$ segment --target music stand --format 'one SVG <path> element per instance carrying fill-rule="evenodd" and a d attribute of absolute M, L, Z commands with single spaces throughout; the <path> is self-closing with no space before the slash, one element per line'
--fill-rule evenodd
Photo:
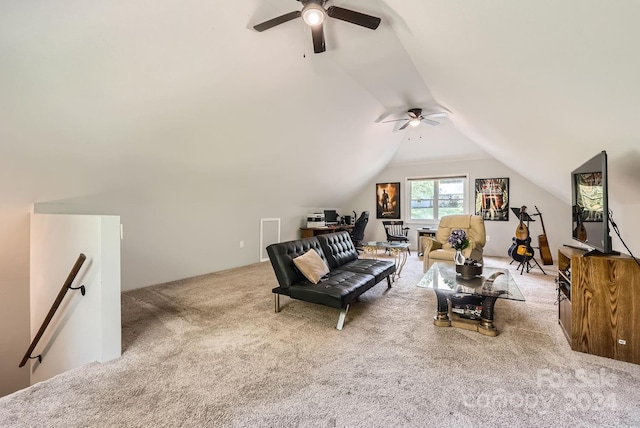
<path fill-rule="evenodd" d="M 531 217 L 526 211 L 523 213 L 523 217 L 522 220 L 527 222 L 527 223 L 531 222 L 535 222 L 535 220 L 531 218 Z M 521 209 L 521 208 L 512 207 L 511 209 L 518 219 L 520 219 Z"/>

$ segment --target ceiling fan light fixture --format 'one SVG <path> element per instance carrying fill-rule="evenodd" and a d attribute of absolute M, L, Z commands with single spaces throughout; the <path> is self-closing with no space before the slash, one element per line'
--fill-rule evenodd
<path fill-rule="evenodd" d="M 416 127 L 414 126 L 418 126 L 420 124 L 421 120 L 419 117 L 415 117 L 417 118 L 412 118 L 410 121 L 410 125 Z"/>
<path fill-rule="evenodd" d="M 314 27 L 322 24 L 326 17 L 326 13 L 324 9 L 321 5 L 314 3 L 309 3 L 305 5 L 302 11 L 302 17 L 305 23 L 310 26 Z"/>

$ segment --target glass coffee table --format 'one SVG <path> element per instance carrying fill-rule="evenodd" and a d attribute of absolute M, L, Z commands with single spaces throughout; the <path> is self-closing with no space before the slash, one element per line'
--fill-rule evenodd
<path fill-rule="evenodd" d="M 373 258 L 377 258 L 378 251 L 381 250 L 388 251 L 394 258 L 396 269 L 395 273 L 393 275 L 393 282 L 398 277 L 399 277 L 406 262 L 407 259 L 409 243 L 397 242 L 369 241 L 362 244 L 363 251 L 368 254 Z"/>
<path fill-rule="evenodd" d="M 463 279 L 461 275 L 456 272 L 456 266 L 450 263 L 436 262 L 428 270 L 418 284 L 419 287 L 432 288 L 437 296 L 437 314 L 434 318 L 434 325 L 439 326 L 453 326 L 475 331 L 490 336 L 497 336 L 498 332 L 493 324 L 495 303 L 498 298 L 521 301 L 525 301 L 525 298 L 507 269 L 484 267 L 482 274 L 468 279 Z"/>

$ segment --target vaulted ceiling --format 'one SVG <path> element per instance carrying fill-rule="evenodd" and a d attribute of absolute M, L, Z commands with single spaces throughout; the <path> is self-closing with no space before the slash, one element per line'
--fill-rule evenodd
<path fill-rule="evenodd" d="M 300 204 L 338 206 L 389 164 L 494 157 L 568 202 L 566 179 L 569 170 L 606 148 L 619 180 L 636 188 L 640 182 L 638 141 L 640 136 L 640 63 L 638 54 L 640 2 L 633 0 L 602 1 L 590 0 L 385 0 L 335 0 L 328 3 L 383 18 L 376 32 L 332 18 L 325 25 L 326 53 L 313 54 L 310 31 L 299 18 L 259 34 L 251 26 L 302 7 L 296 0 L 202 1 L 102 1 L 59 0 L 30 2 L 12 0 L 1 3 L 0 31 L 0 194 L 5 202 L 37 202 L 112 192 L 132 192 L 187 176 L 189 180 L 258 180 L 256 195 L 287 182 L 289 193 L 299 191 Z M 397 125 L 381 121 L 400 117 L 411 107 L 450 112 L 440 125 L 396 131 Z M 328 179 L 340 180 L 341 193 L 325 185 Z M 640 203 L 637 191 L 630 202 Z"/>

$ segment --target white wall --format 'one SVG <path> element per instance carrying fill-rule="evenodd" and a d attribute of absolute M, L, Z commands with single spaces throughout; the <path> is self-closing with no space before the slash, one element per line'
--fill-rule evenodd
<path fill-rule="evenodd" d="M 19 369 L 18 366 L 29 345 L 29 227 L 30 207 L 0 206 L 0 397 L 29 385 L 29 371 L 25 368 Z"/>
<path fill-rule="evenodd" d="M 120 222 L 117 216 L 90 216 L 34 214 L 31 219 L 31 252 L 30 275 L 31 338 L 35 337 L 80 254 L 84 254 L 86 258 L 72 285 L 74 287 L 85 286 L 86 293 L 83 297 L 80 290 L 68 290 L 55 314 L 31 356 L 42 355 L 42 363 L 32 359 L 26 367 L 31 370 L 31 384 L 42 381 L 69 370 L 94 361 L 104 362 L 120 356 L 121 350 L 120 265 Z"/>
<path fill-rule="evenodd" d="M 122 194 L 97 195 L 90 198 L 78 198 L 62 202 L 42 203 L 36 205 L 36 212 L 89 214 L 106 213 L 119 215 L 123 226 L 124 236 L 122 243 L 122 289 L 125 291 L 259 262 L 260 258 L 260 218 L 281 218 L 281 240 L 296 239 L 299 235 L 299 230 L 307 212 L 313 212 L 324 207 L 307 207 L 296 205 L 297 195 L 288 195 L 285 186 L 267 193 L 259 190 L 251 183 L 216 184 L 209 181 L 194 182 L 187 179 L 163 188 L 156 188 L 135 196 L 135 201 Z M 244 247 L 240 248 L 240 241 L 244 241 Z"/>
<path fill-rule="evenodd" d="M 352 201 L 359 213 L 364 210 L 370 211 L 370 219 L 365 234 L 365 240 L 385 240 L 385 234 L 381 223 L 382 219 L 376 219 L 375 192 L 375 184 L 385 182 L 401 182 L 401 217 L 405 220 L 407 211 L 406 182 L 407 178 L 460 174 L 469 176 L 468 196 L 470 204 L 467 208 L 470 213 L 474 211 L 475 190 L 474 186 L 476 178 L 509 178 L 509 207 L 527 206 L 530 213 L 536 212 L 533 206 L 537 205 L 543 216 L 546 232 L 553 257 L 555 262 L 558 247 L 570 241 L 570 206 L 523 177 L 515 171 L 503 164 L 493 159 L 476 160 L 422 164 L 412 164 L 390 167 L 386 169 L 367 185 L 363 192 Z M 507 250 L 511 245 L 515 230 L 520 220 L 510 211 L 509 221 L 485 221 L 485 227 L 490 240 L 485 247 L 485 255 L 508 257 Z M 542 233 L 540 221 L 530 223 L 530 234 L 532 238 L 532 246 L 537 246 L 537 236 Z M 411 229 L 409 233 L 412 249 L 417 249 L 417 228 L 424 227 L 420 224 L 408 224 Z"/>

